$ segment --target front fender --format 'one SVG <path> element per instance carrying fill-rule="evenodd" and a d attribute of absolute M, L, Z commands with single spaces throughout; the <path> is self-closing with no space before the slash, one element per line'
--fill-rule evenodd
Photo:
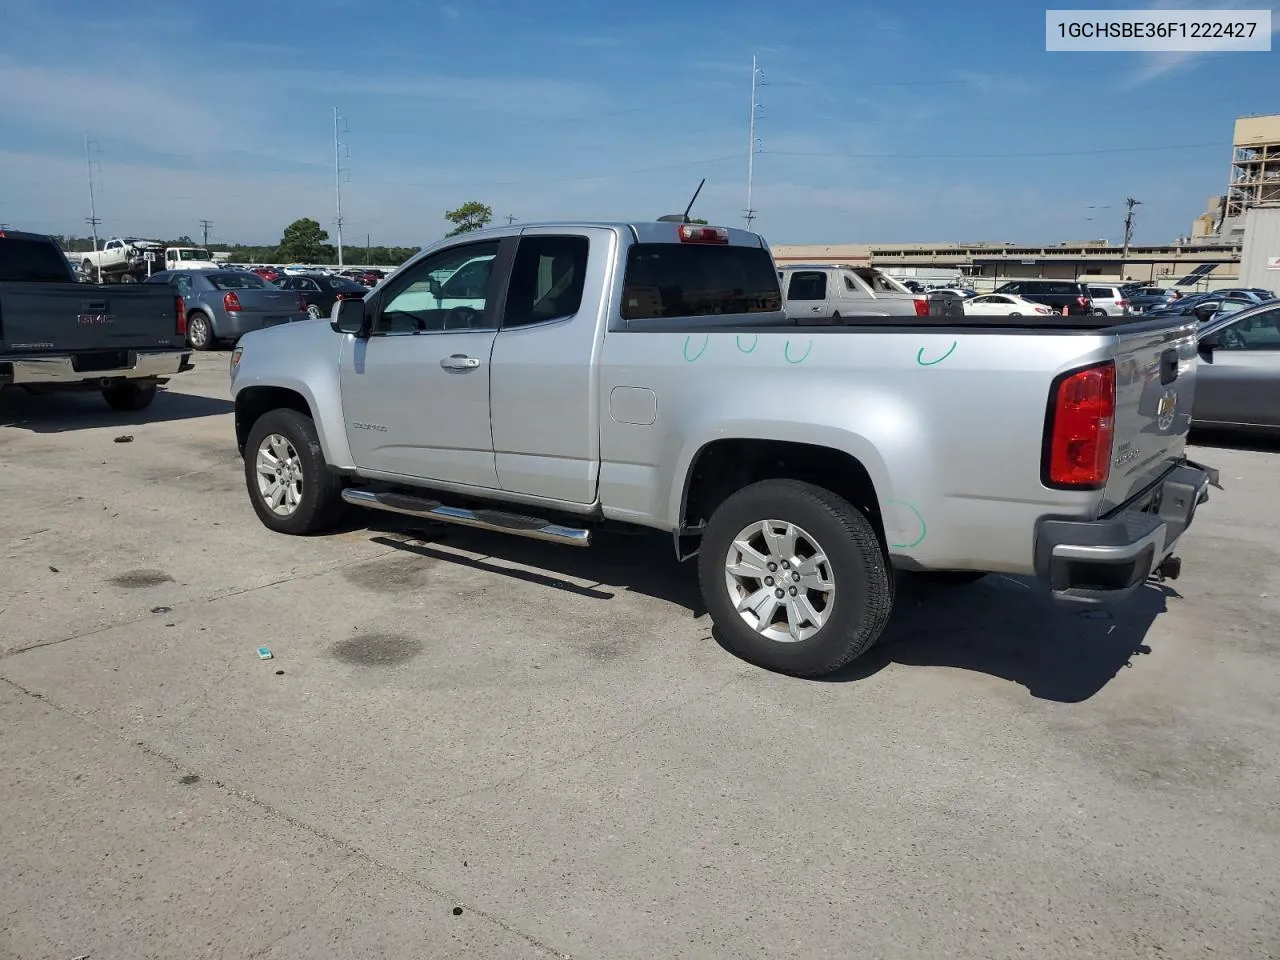
<path fill-rule="evenodd" d="M 326 320 L 299 322 L 247 333 L 239 341 L 241 360 L 232 379 L 231 393 L 238 407 L 247 391 L 257 388 L 271 388 L 292 391 L 304 399 L 311 414 L 326 461 L 330 466 L 350 469 L 354 465 L 346 433 L 341 401 L 340 370 L 343 349 L 348 336 L 334 332 Z"/>

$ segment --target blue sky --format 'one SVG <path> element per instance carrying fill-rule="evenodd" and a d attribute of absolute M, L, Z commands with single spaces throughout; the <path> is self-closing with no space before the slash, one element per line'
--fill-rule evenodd
<path fill-rule="evenodd" d="M 92 137 L 103 235 L 195 235 L 206 217 L 216 241 L 276 242 L 289 220 L 311 215 L 332 231 L 334 215 L 332 109 L 346 117 L 349 181 L 342 185 L 347 243 L 425 244 L 444 234 L 442 212 L 472 198 L 492 205 L 496 218 L 648 218 L 680 210 L 702 176 L 708 181 L 694 213 L 720 223 L 741 224 L 745 205 L 751 56 L 758 55 L 763 73 L 754 191 L 755 225 L 772 243 L 999 240 L 1026 243 L 1120 236 L 1125 195 L 1139 197 L 1137 241 L 1166 242 L 1183 232 L 1228 178 L 1232 121 L 1240 114 L 1280 112 L 1280 71 L 1275 53 L 1176 55 L 1044 52 L 1044 5 L 1017 0 L 795 6 L 752 0 L 610 4 L 580 0 L 397 0 L 280 0 L 179 4 L 74 0 L 0 0 L 0 221 L 29 229 L 84 233 L 88 206 L 84 136 Z"/>

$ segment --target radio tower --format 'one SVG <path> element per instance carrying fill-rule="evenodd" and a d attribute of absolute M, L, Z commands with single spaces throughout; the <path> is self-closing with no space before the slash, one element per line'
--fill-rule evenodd
<path fill-rule="evenodd" d="M 333 113 L 334 163 L 335 167 L 336 232 L 338 265 L 340 271 L 344 264 L 344 252 L 342 234 L 343 221 L 342 210 L 341 184 L 344 171 L 342 165 L 342 161 L 345 150 L 345 145 L 340 138 L 340 132 L 338 107 L 334 106 Z"/>
<path fill-rule="evenodd" d="M 94 253 L 98 252 L 98 237 L 97 228 L 101 221 L 96 214 L 96 204 L 91 143 L 88 134 L 85 134 L 85 144 L 90 205 L 90 216 L 85 220 L 91 227 Z M 100 262 L 97 266 L 97 280 L 100 284 L 102 279 Z"/>
<path fill-rule="evenodd" d="M 758 68 L 756 55 L 753 55 L 752 61 L 751 84 L 751 109 L 749 127 L 749 144 L 747 178 L 747 199 L 745 213 L 745 224 L 749 230 L 756 213 L 753 204 L 754 157 L 760 140 L 756 136 L 756 119 L 761 105 L 757 102 L 757 92 L 758 86 L 763 84 L 763 72 Z"/>

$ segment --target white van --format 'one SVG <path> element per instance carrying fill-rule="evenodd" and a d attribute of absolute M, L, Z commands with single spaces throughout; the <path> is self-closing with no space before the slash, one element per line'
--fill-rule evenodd
<path fill-rule="evenodd" d="M 789 319 L 803 320 L 877 316 L 903 316 L 926 317 L 930 315 L 930 299 L 925 295 L 914 294 L 898 281 L 871 267 L 842 264 L 802 264 L 784 266 L 778 273 L 784 299 L 784 310 Z"/>

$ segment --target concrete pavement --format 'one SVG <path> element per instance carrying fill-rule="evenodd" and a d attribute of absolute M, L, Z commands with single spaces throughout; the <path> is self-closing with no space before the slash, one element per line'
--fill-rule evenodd
<path fill-rule="evenodd" d="M 114 414 L 96 397 L 0 397 L 0 766 L 0 956 L 43 957 L 806 957 L 1264 958 L 1280 955 L 1279 883 L 1280 513 L 1273 504 L 1278 449 L 1197 449 L 1224 477 L 1185 541 L 1183 579 L 1145 593 L 1104 620 L 1053 610 L 1038 587 L 996 576 L 966 588 L 908 588 L 883 643 L 832 683 L 774 676 L 735 660 L 714 643 L 691 576 L 661 539 L 615 535 L 588 552 L 369 514 L 334 536 L 291 540 L 264 531 L 247 503 L 226 397 L 226 353 L 206 355 L 145 413 Z"/>

